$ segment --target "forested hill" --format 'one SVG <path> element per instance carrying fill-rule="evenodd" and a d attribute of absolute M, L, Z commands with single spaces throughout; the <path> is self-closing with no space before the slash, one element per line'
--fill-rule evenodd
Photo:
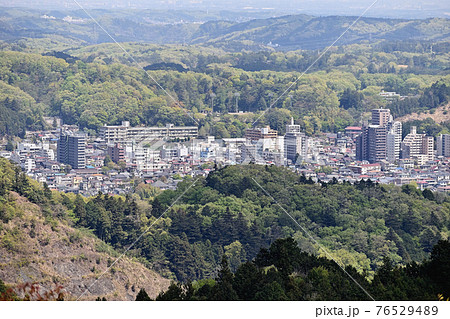
<path fill-rule="evenodd" d="M 321 49 L 331 44 L 352 24 L 356 17 L 338 17 L 334 16 L 324 17 L 316 17 L 304 15 L 294 15 L 275 18 L 254 20 L 247 22 L 229 25 L 223 22 L 211 22 L 201 25 L 198 31 L 194 33 L 191 42 L 196 43 L 205 43 L 230 49 L 235 45 L 247 43 L 270 45 L 280 50 Z M 363 17 L 346 32 L 345 36 L 340 40 L 339 45 L 357 43 L 364 41 L 370 41 L 387 40 L 391 41 L 402 40 L 426 40 L 441 41 L 447 39 L 450 31 L 448 20 L 444 19 L 409 20 L 370 18 Z"/>
<path fill-rule="evenodd" d="M 347 266 L 346 273 L 334 262 L 325 258 L 319 258 L 301 251 L 292 238 L 277 239 L 268 249 L 262 249 L 254 260 L 240 264 L 235 272 L 231 271 L 226 258 L 222 259 L 217 278 L 197 281 L 193 283 L 172 283 L 168 290 L 160 294 L 155 300 L 168 301 L 187 300 L 191 301 L 206 300 L 264 300 L 269 301 L 280 300 L 336 300 L 340 301 L 349 300 L 403 300 L 446 300 L 450 294 L 449 280 L 441 280 L 450 276 L 448 264 L 450 260 L 450 241 L 440 241 L 433 248 L 430 258 L 420 263 L 410 263 L 406 267 L 400 266 L 394 268 L 388 257 L 377 271 L 371 283 L 362 275 L 357 273 L 353 267 Z M 136 300 L 152 300 L 142 289 L 137 295 Z M 426 312 L 437 313 L 439 309 L 429 307 Z M 352 281 L 349 274 L 360 286 Z"/>
<path fill-rule="evenodd" d="M 91 15 L 120 42 L 128 41 L 135 42 L 186 44 L 198 43 L 214 45 L 236 51 L 261 48 L 272 45 L 282 50 L 311 49 L 320 49 L 330 45 L 357 17 L 317 17 L 305 15 L 296 15 L 252 20 L 245 22 L 223 21 L 216 17 L 204 15 L 197 18 L 183 12 L 168 12 L 167 21 L 156 21 L 154 12 L 144 11 L 92 10 Z M 86 43 L 90 44 L 111 42 L 110 38 L 95 26 L 94 22 L 81 11 L 44 11 L 1 8 L 0 13 L 1 20 L 0 33 L 2 39 L 13 41 L 24 37 L 31 38 L 42 38 L 50 35 L 63 38 L 69 43 Z M 362 41 L 395 40 L 427 40 L 440 41 L 448 39 L 449 29 L 448 20 L 439 18 L 419 20 L 368 18 L 363 17 L 347 33 L 339 44 L 358 43 Z M 73 20 L 62 20 L 69 15 Z"/>
<path fill-rule="evenodd" d="M 68 262 L 75 276 L 84 276 L 86 286 L 107 264 L 108 257 L 101 254 L 112 251 L 97 239 L 83 235 L 87 227 L 96 236 L 120 251 L 126 248 L 148 229 L 128 254 L 138 258 L 162 275 L 183 282 L 216 277 L 223 255 L 228 259 L 230 268 L 234 272 L 243 263 L 256 257 L 261 248 L 266 248 L 278 238 L 292 237 L 301 251 L 325 258 L 323 252 L 278 205 L 280 205 L 342 264 L 354 267 L 352 271 L 369 280 L 389 259 L 389 265 L 403 265 L 428 258 L 438 240 L 449 238 L 450 200 L 447 195 L 418 190 L 414 185 L 406 185 L 402 188 L 391 185 L 381 185 L 362 181 L 353 186 L 348 183 L 340 184 L 335 181 L 317 184 L 284 168 L 257 165 L 231 166 L 219 169 L 196 181 L 188 179 L 178 184 L 177 191 L 168 190 L 161 193 L 150 185 L 135 181 L 135 193 L 124 197 L 101 194 L 85 199 L 78 195 L 52 192 L 46 187 L 40 187 L 15 168 L 5 159 L 0 159 L 0 218 L 0 241 L 3 256 L 7 256 L 7 261 L 0 270 L 3 279 L 9 283 L 17 283 L 14 276 L 25 266 L 31 278 L 44 273 L 43 279 L 53 276 L 53 282 L 70 284 L 70 278 L 58 277 L 58 269 L 66 269 Z M 112 290 L 119 289 L 121 294 L 130 294 L 135 278 L 129 276 L 129 283 L 122 281 L 101 286 L 106 296 Z M 38 257 L 30 249 L 46 254 L 54 264 L 42 268 Z M 114 279 L 114 272 L 128 272 L 129 266 L 119 264 L 108 278 Z M 54 251 L 64 253 L 64 258 L 56 260 L 51 257 Z M 165 212 L 181 194 L 179 201 Z M 162 287 L 164 282 L 161 278 L 157 287 Z M 148 287 L 140 283 L 133 286 Z"/>
<path fill-rule="evenodd" d="M 136 253 L 149 260 L 155 269 L 168 276 L 174 275 L 180 281 L 208 278 L 214 275 L 223 254 L 229 259 L 231 269 L 235 270 L 240 263 L 255 257 L 261 247 L 266 247 L 278 238 L 292 236 L 303 251 L 322 255 L 321 250 L 255 182 L 253 178 L 283 207 L 324 246 L 344 264 L 353 266 L 360 272 L 370 274 L 383 263 L 383 258 L 387 257 L 395 264 L 404 264 L 411 261 L 421 261 L 426 258 L 438 240 L 448 238 L 448 228 L 450 220 L 450 200 L 446 195 L 417 190 L 412 184 L 401 188 L 391 185 L 378 185 L 368 181 L 352 185 L 345 183 L 316 184 L 285 169 L 272 166 L 247 165 L 243 166 L 229 166 L 211 173 L 207 178 L 198 180 L 137 244 Z M 177 191 L 168 190 L 153 198 L 155 193 L 150 185 L 140 185 L 135 192 L 140 198 L 128 199 L 127 210 L 130 216 L 144 214 L 138 207 L 152 206 L 144 213 L 149 220 L 129 225 L 131 220 L 123 219 L 124 206 L 113 197 L 101 194 L 84 202 L 80 198 L 66 202 L 76 217 L 78 226 L 93 228 L 95 234 L 116 247 L 123 247 L 137 236 L 136 229 L 143 229 L 163 214 L 168 207 L 192 184 L 193 180 L 187 180 L 179 184 Z M 99 215 L 102 210 L 109 213 Z"/>
<path fill-rule="evenodd" d="M 0 51 L 0 135 L 23 136 L 26 129 L 35 130 L 44 128 L 42 116 L 59 116 L 67 124 L 75 124 L 95 135 L 97 129 L 105 124 L 118 124 L 126 119 L 133 125 L 164 125 L 168 123 L 179 125 L 192 125 L 196 123 L 185 113 L 190 112 L 199 124 L 200 136 L 214 135 L 218 138 L 241 137 L 257 118 L 260 126 L 269 125 L 283 134 L 286 125 L 292 116 L 308 134 L 342 131 L 346 126 L 357 124 L 370 108 L 389 107 L 397 117 L 416 111 L 428 111 L 450 101 L 450 77 L 445 69 L 448 64 L 448 53 L 440 53 L 440 59 L 429 53 L 392 52 L 374 51 L 371 46 L 343 49 L 324 57 L 314 68 L 314 73 L 303 76 L 301 81 L 292 81 L 317 58 L 314 52 L 289 53 L 254 52 L 234 54 L 211 48 L 171 46 L 157 46 L 128 43 L 123 45 L 138 60 L 148 64 L 149 74 L 181 104 L 176 105 L 144 71 L 130 65 L 116 45 L 104 45 L 74 49 L 67 53 L 49 52 L 42 54 L 8 51 Z M 414 97 L 390 103 L 378 95 L 383 89 Z M 236 99 L 235 92 L 240 92 L 238 110 L 248 112 L 238 117 L 227 114 L 235 111 Z M 279 97 L 272 109 L 261 116 L 276 96 L 285 91 L 289 86 L 290 92 Z M 216 113 L 220 113 L 220 121 L 216 121 Z M 411 66 L 404 71 L 405 62 Z M 18 49 L 16 44 L 9 49 Z"/>
<path fill-rule="evenodd" d="M 97 298 L 106 298 L 110 300 L 133 300 L 137 292 L 143 288 L 154 298 L 169 286 L 169 280 L 162 277 L 139 262 L 126 257 L 117 262 L 107 273 L 103 274 L 120 254 L 93 234 L 89 229 L 73 228 L 73 223 L 70 217 L 71 212 L 61 204 L 62 194 L 44 189 L 21 173 L 19 168 L 13 166 L 5 158 L 0 158 L 0 300 L 9 299 L 4 295 L 3 282 L 12 287 L 22 299 L 27 292 L 32 300 L 42 298 L 55 300 L 60 292 L 65 300 L 75 300 L 97 279 L 97 283 L 83 296 L 81 300 L 93 300 Z M 46 293 L 55 293 L 46 297 Z"/>

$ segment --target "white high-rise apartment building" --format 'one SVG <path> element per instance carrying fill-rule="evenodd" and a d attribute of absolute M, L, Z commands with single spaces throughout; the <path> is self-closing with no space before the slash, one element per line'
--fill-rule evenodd
<path fill-rule="evenodd" d="M 295 125 L 292 117 L 291 119 L 291 124 L 286 126 L 286 134 L 284 138 L 284 150 L 285 158 L 293 162 L 296 160 L 297 154 L 302 158 L 306 158 L 307 154 L 308 146 L 307 138 L 305 134 L 300 131 L 300 125 Z"/>
<path fill-rule="evenodd" d="M 412 126 L 409 134 L 405 138 L 402 143 L 401 150 L 402 154 L 402 158 L 409 158 L 416 159 L 419 164 L 420 165 L 428 161 L 432 161 L 434 158 L 434 138 L 431 136 L 426 136 L 426 134 L 418 134 L 415 126 Z"/>
<path fill-rule="evenodd" d="M 412 126 L 408 135 L 406 135 L 402 143 L 402 158 L 412 158 L 416 157 L 421 153 L 422 147 L 422 136 L 421 134 L 417 134 L 417 128 L 414 126 Z"/>
<path fill-rule="evenodd" d="M 386 155 L 388 163 L 394 163 L 400 158 L 400 154 L 402 138 L 402 123 L 398 121 L 394 121 L 390 126 L 390 130 L 388 131 L 387 138 L 387 151 Z"/>

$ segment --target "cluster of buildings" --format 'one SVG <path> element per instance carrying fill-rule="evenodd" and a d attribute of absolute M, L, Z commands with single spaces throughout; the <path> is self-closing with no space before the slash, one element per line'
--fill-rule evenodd
<path fill-rule="evenodd" d="M 402 140 L 402 122 L 394 121 L 389 109 L 374 109 L 372 112 L 372 119 L 370 125 L 366 124 L 362 126 L 361 131 L 356 138 L 356 159 L 360 161 L 367 161 L 371 163 L 379 163 L 386 161 L 391 164 L 398 163 L 400 159 L 405 160 L 409 160 L 418 165 L 423 165 L 429 161 L 433 161 L 435 156 L 434 143 L 434 137 L 423 134 L 418 134 L 415 126 L 411 127 L 410 133 Z"/>
<path fill-rule="evenodd" d="M 46 182 L 51 189 L 67 192 L 79 193 L 87 196 L 96 194 L 100 191 L 105 193 L 120 194 L 128 192 L 132 186 L 133 177 L 145 178 L 146 182 L 157 182 L 157 186 L 164 189 L 175 188 L 178 181 L 170 177 L 173 173 L 192 166 L 183 158 L 188 156 L 187 146 L 180 145 L 198 136 L 198 127 L 178 127 L 171 124 L 164 127 L 130 127 L 129 122 L 124 122 L 119 126 L 105 126 L 101 128 L 99 137 L 90 137 L 76 126 L 70 125 L 63 125 L 51 131 L 27 132 L 26 139 L 17 144 L 13 152 L 1 151 L 0 156 L 5 157 L 19 164 L 30 177 L 42 183 Z M 167 176 L 165 183 L 156 180 L 163 176 Z"/>
<path fill-rule="evenodd" d="M 183 176 L 207 175 L 215 165 L 223 166 L 249 163 L 286 166 L 316 181 L 343 180 L 354 182 L 365 178 L 382 183 L 407 184 L 415 181 L 420 187 L 440 191 L 450 191 L 450 172 L 448 165 L 450 154 L 450 135 L 440 135 L 435 144 L 433 137 L 420 133 L 413 126 L 409 134 L 402 138 L 402 122 L 394 121 L 388 109 L 374 109 L 372 113 L 372 120 L 361 127 L 347 127 L 343 133 L 326 133 L 309 138 L 292 119 L 285 129 L 284 136 L 269 127 L 247 129 L 243 138 L 232 138 L 216 139 L 212 136 L 198 138 L 198 127 L 167 125 L 163 127 L 131 127 L 128 122 L 100 128 L 98 137 L 89 137 L 75 126 L 64 125 L 53 131 L 37 132 L 28 132 L 25 140 L 18 144 L 13 152 L 2 151 L 0 155 L 19 163 L 28 175 L 40 182 L 48 184 L 51 189 L 94 196 L 98 191 L 114 194 L 126 193 L 131 189 L 135 178 L 163 189 L 173 189 Z"/>
<path fill-rule="evenodd" d="M 248 129 L 245 134 L 240 151 L 237 152 L 236 157 L 238 163 L 246 163 L 250 162 L 260 164 L 274 164 L 279 166 L 283 166 L 295 163 L 307 158 L 308 150 L 308 140 L 306 135 L 301 130 L 300 125 L 294 124 L 294 121 L 291 117 L 291 123 L 286 126 L 286 132 L 284 136 L 278 136 L 278 132 L 269 127 Z"/>

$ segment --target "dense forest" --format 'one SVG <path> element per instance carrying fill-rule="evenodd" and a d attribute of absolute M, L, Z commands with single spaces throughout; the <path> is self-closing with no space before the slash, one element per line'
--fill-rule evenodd
<path fill-rule="evenodd" d="M 161 193 L 147 185 L 135 180 L 135 193 L 127 196 L 112 196 L 101 194 L 91 198 L 53 192 L 38 186 L 5 160 L 2 160 L 1 188 L 4 195 L 10 189 L 45 207 L 48 220 L 61 219 L 76 227 L 89 229 L 98 237 L 119 250 L 127 249 L 149 225 L 153 225 L 130 251 L 132 255 L 140 258 L 162 275 L 183 282 L 213 277 L 224 254 L 228 259 L 231 270 L 235 271 L 241 263 L 254 259 L 261 248 L 266 248 L 277 239 L 290 236 L 297 242 L 302 251 L 325 256 L 314 242 L 278 207 L 278 202 L 301 225 L 306 229 L 343 264 L 352 266 L 360 273 L 372 278 L 376 270 L 382 266 L 385 258 L 389 258 L 393 265 L 425 260 L 438 240 L 447 239 L 450 219 L 450 201 L 445 194 L 419 191 L 414 185 L 406 185 L 401 188 L 391 185 L 379 185 L 366 180 L 353 185 L 332 181 L 328 183 L 315 183 L 286 169 L 270 166 L 247 165 L 243 166 L 231 166 L 216 170 L 207 177 L 194 181 L 188 179 L 181 183 L 176 191 L 167 190 Z M 6 222 L 15 210 L 6 200 L 1 207 L 1 218 Z M 277 200 L 276 204 L 254 181 L 264 186 L 265 190 Z M 174 206 L 170 206 L 185 191 Z"/>
<path fill-rule="evenodd" d="M 155 300 L 160 301 L 180 301 L 223 300 L 264 300 L 268 301 L 299 300 L 334 300 L 338 301 L 355 300 L 418 300 L 444 300 L 450 296 L 450 288 L 449 283 L 441 279 L 450 277 L 449 269 L 450 255 L 450 241 L 439 241 L 433 248 L 430 258 L 420 263 L 410 263 L 405 266 L 394 267 L 389 258 L 385 258 L 382 266 L 377 270 L 373 279 L 370 283 L 365 276 L 360 274 L 351 266 L 346 267 L 346 271 L 361 287 L 356 284 L 349 276 L 332 261 L 302 252 L 292 238 L 275 240 L 268 249 L 261 249 L 254 260 L 240 264 L 235 272 L 230 270 L 226 256 L 222 259 L 219 271 L 215 279 L 208 279 L 185 283 L 172 283 L 168 290 L 160 294 Z M 139 301 L 151 301 L 143 288 L 135 298 Z"/>
<path fill-rule="evenodd" d="M 345 267 L 346 274 L 334 261 L 302 252 L 292 238 L 276 239 L 268 249 L 261 249 L 254 260 L 240 264 L 234 272 L 230 269 L 227 258 L 223 256 L 215 278 L 204 279 L 192 282 L 180 283 L 173 282 L 166 291 L 160 293 L 154 300 L 161 301 L 169 301 L 242 300 L 246 301 L 255 300 L 274 301 L 297 300 L 311 301 L 330 300 L 345 301 L 374 299 L 378 300 L 444 300 L 450 296 L 450 288 L 448 282 L 441 280 L 449 277 L 450 245 L 449 241 L 440 241 L 433 247 L 430 258 L 420 263 L 413 262 L 406 265 L 394 267 L 388 257 L 377 271 L 372 281 L 368 281 L 366 277 L 350 266 Z M 6 286 L 0 278 L 0 301 L 9 300 L 63 300 L 67 298 L 61 286 L 41 293 L 36 284 L 22 285 L 19 290 L 24 292 L 23 298 L 19 296 L 13 288 Z M 136 301 L 152 301 L 145 289 L 141 288 L 136 297 Z M 96 299 L 100 301 L 107 301 L 105 297 Z"/>
<path fill-rule="evenodd" d="M 313 72 L 300 77 L 301 73 L 315 58 L 314 52 L 305 51 L 294 52 L 226 53 L 214 49 L 166 47 L 127 44 L 131 54 L 140 62 L 148 63 L 147 71 L 127 65 L 130 61 L 124 61 L 112 45 L 85 48 L 66 53 L 50 53 L 45 55 L 7 51 L 0 52 L 0 109 L 0 134 L 14 136 L 23 134 L 25 129 L 31 130 L 45 128 L 42 116 L 60 116 L 65 124 L 77 124 L 94 135 L 103 124 L 116 124 L 128 119 L 132 125 L 163 125 L 170 122 L 179 125 L 198 124 L 201 136 L 212 135 L 219 137 L 238 137 L 258 119 L 258 125 L 269 125 L 281 133 L 292 115 L 308 135 L 323 132 L 335 132 L 366 119 L 371 108 L 389 107 L 397 117 L 414 111 L 427 112 L 448 103 L 450 92 L 450 79 L 444 67 L 448 64 L 448 53 L 437 54 L 398 52 L 373 52 L 370 46 L 357 45 L 340 48 L 326 54 L 314 66 Z M 393 91 L 410 97 L 400 100 L 388 101 L 379 96 L 380 90 Z M 228 114 L 236 111 L 246 112 L 239 115 Z M 274 107 L 261 116 L 270 106 Z M 289 87 L 289 93 L 281 95 Z"/>
<path fill-rule="evenodd" d="M 449 204 L 445 195 L 418 191 L 412 184 L 401 188 L 390 185 L 379 185 L 369 182 L 361 182 L 356 185 L 332 183 L 328 184 L 315 184 L 303 177 L 277 167 L 250 165 L 243 167 L 237 166 L 227 167 L 210 174 L 204 181 L 198 181 L 159 221 L 157 225 L 168 225 L 170 229 L 164 230 L 165 236 L 151 236 L 164 231 L 156 226 L 143 241 L 142 253 L 152 260 L 154 265 L 164 269 L 164 260 L 180 281 L 202 278 L 211 273 L 219 262 L 222 252 L 228 257 L 231 269 L 235 270 L 241 262 L 255 257 L 261 247 L 266 247 L 277 238 L 291 236 L 298 242 L 302 250 L 312 253 L 320 250 L 257 185 L 252 178 L 265 188 L 298 222 L 320 239 L 320 243 L 326 247 L 345 264 L 353 265 L 358 271 L 371 273 L 383 263 L 383 257 L 389 257 L 394 264 L 420 261 L 427 256 L 436 242 L 448 236 Z M 187 181 L 176 191 L 166 191 L 159 195 L 151 202 L 153 218 L 159 217 L 191 181 Z M 155 256 L 165 256 L 159 261 L 155 260 Z"/>

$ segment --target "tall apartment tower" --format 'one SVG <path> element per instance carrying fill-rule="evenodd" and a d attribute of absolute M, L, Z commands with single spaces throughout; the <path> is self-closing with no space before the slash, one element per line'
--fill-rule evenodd
<path fill-rule="evenodd" d="M 372 163 L 378 163 L 381 161 L 386 159 L 386 149 L 387 151 L 386 142 L 386 126 L 376 125 L 370 125 L 368 128 L 368 134 L 367 138 L 368 148 L 368 156 L 367 160 Z"/>
<path fill-rule="evenodd" d="M 292 117 L 291 119 L 291 124 L 286 126 L 286 133 L 284 139 L 284 148 L 285 158 L 293 162 L 296 160 L 297 154 L 302 158 L 306 158 L 307 154 L 308 146 L 307 138 L 305 134 L 301 132 L 300 125 L 295 125 Z"/>
<path fill-rule="evenodd" d="M 441 135 L 437 137 L 437 151 L 436 156 L 450 157 L 450 134 L 441 134 Z"/>
<path fill-rule="evenodd" d="M 301 129 L 300 125 L 298 125 L 294 124 L 294 121 L 292 117 L 291 118 L 291 123 L 286 126 L 286 133 L 301 133 Z"/>
<path fill-rule="evenodd" d="M 396 122 L 390 122 L 388 126 L 389 128 L 386 139 L 386 143 L 387 149 L 386 154 L 386 158 L 389 163 L 394 163 L 400 158 L 400 154 L 402 138 L 402 122 L 394 121 Z"/>
<path fill-rule="evenodd" d="M 367 160 L 368 158 L 368 144 L 367 140 L 368 134 L 368 130 L 366 126 L 363 126 L 362 129 L 361 134 L 359 134 L 356 138 L 356 160 L 360 161 Z"/>
<path fill-rule="evenodd" d="M 73 169 L 81 169 L 85 168 L 86 163 L 85 152 L 86 136 L 81 133 L 74 133 L 70 131 L 62 132 L 61 133 L 57 146 L 57 156 L 58 162 L 70 165 Z"/>
<path fill-rule="evenodd" d="M 371 125 L 387 126 L 391 118 L 390 110 L 388 109 L 373 109 L 372 112 L 372 120 Z"/>
<path fill-rule="evenodd" d="M 372 118 L 371 125 L 365 126 L 362 129 L 362 133 L 356 138 L 356 156 L 357 160 L 366 160 L 372 163 L 379 162 L 386 159 L 387 155 L 387 138 L 388 126 L 391 119 L 390 110 L 386 109 L 374 109 L 372 112 Z"/>

